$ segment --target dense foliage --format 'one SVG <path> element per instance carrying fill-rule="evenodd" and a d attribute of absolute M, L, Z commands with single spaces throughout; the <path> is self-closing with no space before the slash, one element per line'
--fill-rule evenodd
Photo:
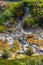
<path fill-rule="evenodd" d="M 15 59 L 17 60 L 12 60 L 0 59 L 0 64 L 3 65 L 43 65 L 43 59 L 41 58 L 40 60 L 41 55 L 39 58 L 38 56 L 38 59 L 34 57 L 35 58 L 24 59 L 26 60 L 20 59 L 22 60 Z"/>
<path fill-rule="evenodd" d="M 28 4 L 28 5 L 30 9 L 29 15 L 28 16 L 23 24 L 23 27 L 26 28 L 27 27 L 28 28 L 32 27 L 37 24 L 41 26 L 42 28 L 43 26 L 43 1 L 40 0 L 38 1 L 39 0 L 32 2 L 33 0 L 30 2 L 28 0 L 26 1 L 25 2 L 25 6 L 28 1 Z"/>
<path fill-rule="evenodd" d="M 35 1 L 37 0 L 23 0 L 20 2 L 15 2 L 11 4 L 10 3 L 2 6 L 1 4 L 0 7 L 0 25 L 4 24 L 2 23 L 9 21 L 7 22 L 12 21 L 16 22 L 14 21 L 16 20 L 21 20 L 24 15 L 26 11 L 25 7 L 28 7 L 30 10 L 28 14 L 29 14 L 26 19 L 24 23 L 23 22 L 23 27 L 26 28 L 28 28 L 34 26 L 36 24 L 37 24 L 43 27 L 43 1 L 41 0 L 37 1 L 39 0 Z M 10 4 L 10 5 L 9 6 L 9 4 Z"/>
<path fill-rule="evenodd" d="M 33 54 L 34 54 L 33 49 L 32 47 L 29 47 L 26 51 L 25 53 L 30 56 Z"/>
<path fill-rule="evenodd" d="M 27 14 L 25 21 L 24 21 L 22 26 L 23 26 L 23 28 L 25 28 L 28 29 L 35 26 L 37 24 L 39 26 L 43 27 L 43 0 L 22 0 L 20 1 L 18 0 L 18 2 L 14 2 L 12 3 L 10 2 L 10 3 L 5 4 L 6 2 L 2 4 L 2 3 L 0 4 L 0 32 L 2 32 L 3 30 L 5 30 L 6 27 L 9 29 L 7 26 L 4 24 L 9 23 L 10 20 L 10 24 L 9 25 L 12 28 L 12 26 L 16 23 L 18 23 L 19 20 L 22 22 L 23 16 L 25 15 L 26 12 L 26 6 L 29 10 L 28 14 Z M 32 56 L 32 54 L 36 54 L 33 52 L 33 49 L 30 47 L 25 52 L 23 56 L 25 56 L 25 60 L 23 60 L 24 59 L 24 57 L 23 57 L 23 59 L 22 58 L 20 58 L 19 54 L 22 55 L 23 54 L 17 53 L 21 49 L 22 45 L 19 42 L 18 40 L 14 41 L 14 43 L 12 44 L 12 46 L 9 47 L 8 43 L 6 39 L 3 41 L 0 40 L 1 42 L 0 42 L 0 48 L 3 51 L 2 53 L 2 58 L 0 58 L 0 65 L 43 65 L 43 56 L 40 57 L 40 56 L 38 57 L 37 55 L 36 57 Z M 16 55 L 16 60 L 14 60 L 15 59 L 15 57 L 13 57 L 13 60 L 8 60 L 8 59 L 7 60 L 2 59 L 2 58 L 9 58 L 9 57 L 11 58 L 10 55 L 11 55 L 11 53 L 10 52 L 12 52 L 12 55 L 13 53 L 17 53 Z M 5 1 L 12 1 L 12 0 L 5 0 Z M 26 59 L 26 56 L 28 56 L 28 59 Z M 18 60 L 19 57 L 21 60 Z M 35 41 L 36 42 L 36 40 L 34 40 L 33 42 Z M 8 49 L 5 51 L 5 49 Z M 13 0 L 13 1 L 15 1 L 15 0 Z M 9 52 L 9 50 L 11 51 Z M 18 58 L 17 58 L 18 55 Z M 0 0 L 1 1 L 1 0 Z M 16 1 L 17 1 L 17 0 Z M 7 25 L 8 25 L 8 24 Z M 13 24 L 13 25 L 12 24 Z M 15 27 L 16 27 L 16 26 Z M 13 29 L 14 30 L 14 29 Z M 4 50 L 4 51 L 3 50 Z M 26 56 L 25 56 L 26 55 Z"/>

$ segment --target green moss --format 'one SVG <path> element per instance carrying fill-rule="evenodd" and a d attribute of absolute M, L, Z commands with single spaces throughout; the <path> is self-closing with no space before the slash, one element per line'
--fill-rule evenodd
<path fill-rule="evenodd" d="M 34 64 L 39 65 L 43 65 L 43 56 L 38 56 L 36 57 L 31 58 L 33 57 L 31 57 L 28 59 L 23 60 L 25 59 L 18 60 L 18 59 L 13 60 L 1 59 L 0 60 L 0 65 L 36 65 Z M 39 60 L 36 59 L 37 57 L 38 59 Z M 40 60 L 40 58 L 41 58 L 41 59 Z"/>
<path fill-rule="evenodd" d="M 0 32 L 2 32 L 5 28 L 2 24 L 0 27 Z"/>

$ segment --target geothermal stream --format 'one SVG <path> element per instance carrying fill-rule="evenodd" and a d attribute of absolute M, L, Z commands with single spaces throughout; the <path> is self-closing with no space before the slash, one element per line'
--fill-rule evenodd
<path fill-rule="evenodd" d="M 40 33 L 43 32 L 43 30 L 39 29 L 41 30 L 37 29 L 37 30 L 32 29 L 34 30 L 28 30 L 28 32 L 24 31 L 22 27 L 22 23 L 25 21 L 27 14 L 28 16 L 29 10 L 30 9 L 26 8 L 26 12 L 24 16 L 22 21 L 19 21 L 19 24 L 16 26 L 18 27 L 15 33 L 0 33 L 0 39 L 4 40 L 5 38 L 8 39 L 10 45 L 11 44 L 13 43 L 15 38 L 20 37 L 20 42 L 23 46 L 24 50 L 28 47 L 31 46 L 32 46 L 32 47 L 34 50 L 36 54 L 43 54 L 43 49 L 40 49 L 38 46 L 34 45 L 30 45 L 30 44 L 26 42 L 25 37 L 25 35 L 34 33 L 37 34 L 37 38 L 39 39 L 43 39 L 43 33 L 41 36 Z M 23 51 L 23 50 L 22 49 L 22 51 Z M 41 52 L 41 50 L 42 50 L 42 51 Z M 21 52 L 21 51 L 20 50 L 20 52 Z"/>

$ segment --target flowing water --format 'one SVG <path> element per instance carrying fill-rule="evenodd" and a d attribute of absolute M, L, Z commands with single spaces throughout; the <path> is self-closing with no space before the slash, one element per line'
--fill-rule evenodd
<path fill-rule="evenodd" d="M 20 42 L 23 46 L 24 50 L 29 46 L 32 46 L 34 50 L 36 53 L 37 54 L 43 54 L 43 48 L 41 52 L 41 50 L 38 46 L 34 45 L 30 45 L 30 44 L 26 42 L 25 37 L 25 35 L 34 33 L 38 35 L 36 36 L 38 40 L 39 39 L 43 39 L 43 34 L 43 30 L 39 28 L 37 29 L 33 29 L 26 31 L 24 31 L 22 27 L 22 23 L 25 21 L 27 16 L 29 12 L 29 10 L 30 9 L 26 8 L 26 12 L 24 16 L 23 17 L 22 21 L 19 21 L 18 26 L 17 24 L 17 29 L 15 33 L 0 33 L 0 39 L 4 40 L 5 38 L 8 39 L 10 45 L 11 44 L 14 42 L 14 39 L 19 37 L 20 38 Z M 21 53 L 23 50 L 22 48 L 22 50 Z M 40 34 L 41 32 L 42 34 Z"/>

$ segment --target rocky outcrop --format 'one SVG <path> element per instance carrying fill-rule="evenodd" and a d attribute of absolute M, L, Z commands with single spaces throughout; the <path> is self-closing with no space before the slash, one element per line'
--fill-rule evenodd
<path fill-rule="evenodd" d="M 36 38 L 38 36 L 35 34 L 30 34 L 32 35 L 28 35 L 27 38 L 27 42 L 30 43 L 34 44 L 43 45 L 43 39 L 38 38 L 40 39 Z"/>
<path fill-rule="evenodd" d="M 0 47 L 9 48 L 10 48 L 8 40 L 6 38 L 3 42 L 2 39 L 0 39 Z"/>

